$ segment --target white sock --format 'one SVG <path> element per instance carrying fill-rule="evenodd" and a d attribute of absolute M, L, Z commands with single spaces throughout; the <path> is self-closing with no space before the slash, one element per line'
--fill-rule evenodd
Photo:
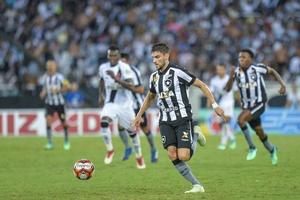
<path fill-rule="evenodd" d="M 227 124 L 223 124 L 222 126 L 221 135 L 221 143 L 222 145 L 226 145 L 228 140 L 228 138 L 227 131 L 225 125 Z"/>
<path fill-rule="evenodd" d="M 142 156 L 142 152 L 141 147 L 139 135 L 135 134 L 135 136 L 131 136 L 133 145 L 135 150 L 136 156 L 138 158 L 140 158 Z"/>
<path fill-rule="evenodd" d="M 235 138 L 233 131 L 230 124 L 228 122 L 227 124 L 226 122 L 225 127 L 227 135 L 227 136 L 230 140 L 234 140 Z"/>
<path fill-rule="evenodd" d="M 105 128 L 102 127 L 100 131 L 103 137 L 103 138 L 107 151 L 112 151 L 113 149 L 112 141 L 111 132 L 109 127 Z"/>

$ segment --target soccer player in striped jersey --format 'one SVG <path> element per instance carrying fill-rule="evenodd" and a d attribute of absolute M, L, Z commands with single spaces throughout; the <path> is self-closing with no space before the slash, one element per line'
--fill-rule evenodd
<path fill-rule="evenodd" d="M 281 86 L 279 90 L 279 94 L 285 94 L 286 90 L 285 84 L 280 75 L 272 68 L 263 64 L 254 64 L 253 61 L 254 57 L 254 53 L 249 49 L 244 49 L 239 52 L 238 62 L 239 60 L 239 66 L 235 70 L 232 66 L 230 78 L 225 88 L 228 92 L 232 88 L 233 82 L 236 80 L 239 89 L 241 100 L 242 111 L 238 117 L 238 123 L 242 131 L 249 146 L 249 150 L 246 159 L 249 160 L 253 160 L 256 156 L 257 150 L 252 140 L 247 124 L 247 122 L 250 126 L 256 133 L 267 150 L 270 152 L 272 164 L 276 165 L 278 161 L 277 153 L 277 149 L 274 145 L 269 142 L 267 134 L 264 131 L 261 125 L 261 116 L 265 110 L 265 105 L 267 101 L 266 86 L 265 88 L 264 75 L 271 75 L 279 82 Z"/>
<path fill-rule="evenodd" d="M 66 117 L 64 105 L 65 105 L 65 101 L 63 95 L 68 89 L 68 82 L 63 75 L 57 72 L 57 63 L 53 60 L 48 60 L 46 64 L 47 72 L 42 78 L 43 87 L 40 96 L 41 99 L 45 99 L 46 108 L 46 112 L 47 136 L 48 142 L 45 147 L 47 149 L 52 149 L 53 147 L 52 137 L 51 124 L 53 120 L 53 116 L 56 112 L 63 126 L 64 132 L 64 149 L 69 151 L 70 147 L 70 143 L 68 137 L 68 126 L 66 122 Z"/>
<path fill-rule="evenodd" d="M 143 102 L 144 98 L 144 87 L 142 84 L 140 71 L 135 67 L 131 65 L 130 66 L 133 72 L 133 86 L 131 90 L 134 104 L 133 106 L 135 113 L 136 114 L 137 114 Z M 151 149 L 151 161 L 152 163 L 156 163 L 158 159 L 158 152 L 155 143 L 153 135 L 150 129 L 148 128 L 147 117 L 146 113 L 144 113 L 143 117 L 143 121 L 141 124 L 141 128 L 144 133 L 146 136 Z M 128 138 L 127 134 L 125 135 L 120 135 L 126 147 L 123 160 L 127 160 L 129 157 L 131 153 L 131 148 L 128 143 Z M 126 63 L 129 64 L 129 54 L 127 53 L 121 53 L 121 60 Z M 118 132 L 122 133 L 121 131 Z"/>
<path fill-rule="evenodd" d="M 105 156 L 104 163 L 107 164 L 111 164 L 114 154 L 114 150 L 112 142 L 111 133 L 109 126 L 113 120 L 117 119 L 120 127 L 122 127 L 121 133 L 123 131 L 127 131 L 132 140 L 134 147 L 136 155 L 136 165 L 138 169 L 144 169 L 146 166 L 143 159 L 139 135 L 132 129 L 131 123 L 134 118 L 134 112 L 132 104 L 133 104 L 131 91 L 127 87 L 128 85 L 132 86 L 133 73 L 129 65 L 125 63 L 120 61 L 120 49 L 116 46 L 110 46 L 107 52 L 108 62 L 101 64 L 99 68 L 99 75 L 100 79 L 99 86 L 99 103 L 100 107 L 103 107 L 101 113 L 101 129 L 100 131 L 103 137 L 107 152 Z M 124 132 L 119 134 L 125 134 Z"/>
<path fill-rule="evenodd" d="M 216 119 L 219 124 L 220 124 L 221 130 L 221 141 L 218 147 L 218 149 L 223 150 L 225 150 L 228 142 L 230 143 L 228 145 L 230 149 L 234 149 L 236 146 L 236 142 L 234 134 L 230 124 L 230 120 L 233 118 L 234 104 L 234 100 L 233 89 L 228 92 L 224 89 L 228 80 L 229 80 L 229 75 L 226 74 L 226 66 L 223 64 L 218 64 L 216 67 L 216 76 L 214 76 L 211 80 L 210 84 L 210 88 L 215 97 L 217 102 L 224 111 L 225 115 L 227 119 L 227 122 L 224 122 L 221 118 L 217 117 Z"/>
<path fill-rule="evenodd" d="M 160 115 L 159 124 L 161 135 L 161 140 L 165 149 L 167 149 L 169 158 L 172 162 L 180 174 L 193 185 L 192 189 L 185 192 L 188 193 L 204 192 L 204 188 L 197 178 L 192 173 L 186 162 L 191 159 L 196 146 L 199 135 L 194 133 L 192 122 L 192 111 L 188 96 L 188 88 L 192 85 L 198 87 L 210 101 L 216 113 L 224 118 L 224 113 L 215 100 L 207 85 L 198 79 L 182 67 L 169 62 L 169 47 L 163 43 L 159 43 L 152 46 L 151 54 L 152 58 L 157 70 L 150 76 L 150 89 L 133 123 L 137 127 L 139 126 L 142 120 L 142 116 L 147 109 L 152 105 L 158 96 L 157 104 L 160 110 Z"/>

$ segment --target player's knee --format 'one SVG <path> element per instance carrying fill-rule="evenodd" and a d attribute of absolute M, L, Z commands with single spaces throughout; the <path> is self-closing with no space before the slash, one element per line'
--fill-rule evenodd
<path fill-rule="evenodd" d="M 245 121 L 242 119 L 238 119 L 238 124 L 240 127 L 244 127 L 245 125 Z"/>
<path fill-rule="evenodd" d="M 177 158 L 177 154 L 176 150 L 168 150 L 168 156 L 171 161 L 172 159 L 172 161 L 177 159 L 178 157 Z"/>
<path fill-rule="evenodd" d="M 178 159 L 182 161 L 188 161 L 190 158 L 190 152 L 188 151 L 180 151 L 182 152 L 178 152 Z"/>
<path fill-rule="evenodd" d="M 101 122 L 101 127 L 103 128 L 107 128 L 109 125 L 109 120 L 103 119 Z"/>

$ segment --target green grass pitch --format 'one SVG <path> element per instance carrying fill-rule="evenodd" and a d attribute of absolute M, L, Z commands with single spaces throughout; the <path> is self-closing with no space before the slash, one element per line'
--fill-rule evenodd
<path fill-rule="evenodd" d="M 168 199 L 173 200 L 179 199 L 230 200 L 236 199 L 243 200 L 253 199 L 282 200 L 300 200 L 300 136 L 279 136 L 271 135 L 269 139 L 279 147 L 279 166 L 272 166 L 269 155 L 255 135 L 255 142 L 258 148 L 257 158 L 252 161 L 246 161 L 246 144 L 243 137 L 239 134 L 237 149 L 221 151 L 216 149 L 219 139 L 218 137 L 209 137 L 207 145 L 203 148 L 198 146 L 197 152 L 189 163 L 195 175 L 201 180 L 205 187 L 207 193 L 184 194 L 184 191 L 190 189 L 191 185 L 184 180 L 176 171 L 167 157 L 166 151 L 163 150 L 158 137 L 156 138 L 159 149 L 159 161 L 156 165 L 149 162 L 149 148 L 145 137 L 142 138 L 143 150 L 147 166 L 146 170 L 136 170 L 134 156 L 127 161 L 121 161 L 123 146 L 117 137 L 112 139 L 117 150 L 112 165 L 106 167 L 103 163 L 103 158 L 105 151 L 101 137 L 71 137 L 72 147 L 70 151 L 64 151 L 62 147 L 62 137 L 55 137 L 55 149 L 47 151 L 42 148 L 47 139 L 35 137 L 0 138 L 0 154 L 1 158 L 0 171 L 0 199 L 102 199 L 151 200 L 155 199 L 164 200 Z M 95 175 L 89 181 L 80 181 L 73 176 L 72 169 L 74 162 L 81 158 L 90 159 L 95 165 Z"/>

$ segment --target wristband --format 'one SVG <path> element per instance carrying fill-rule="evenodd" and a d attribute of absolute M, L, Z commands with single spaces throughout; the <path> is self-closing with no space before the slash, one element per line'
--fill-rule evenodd
<path fill-rule="evenodd" d="M 215 102 L 212 104 L 212 108 L 215 109 L 220 106 Z"/>

